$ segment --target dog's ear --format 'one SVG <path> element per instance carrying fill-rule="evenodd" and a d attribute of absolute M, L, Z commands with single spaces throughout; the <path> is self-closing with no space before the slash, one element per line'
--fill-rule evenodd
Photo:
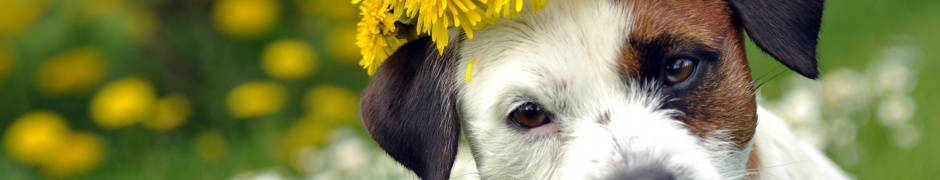
<path fill-rule="evenodd" d="M 820 28 L 824 4 L 823 0 L 728 0 L 738 22 L 756 44 L 760 48 L 789 68 L 806 77 L 814 79 L 820 74 L 817 68 L 816 50 L 819 30 Z"/>
<path fill-rule="evenodd" d="M 362 121 L 372 137 L 391 157 L 413 171 L 422 179 L 445 179 L 449 177 L 456 154 L 460 128 L 456 109 L 454 87 L 454 58 L 449 53 L 441 55 L 428 37 L 404 44 L 378 68 L 369 86 L 364 90 L 360 105 Z"/>

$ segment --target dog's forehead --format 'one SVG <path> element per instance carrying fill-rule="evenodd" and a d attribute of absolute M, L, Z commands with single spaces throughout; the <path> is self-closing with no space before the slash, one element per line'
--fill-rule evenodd
<path fill-rule="evenodd" d="M 640 67 L 637 49 L 658 39 L 681 40 L 685 42 L 701 44 L 711 49 L 725 50 L 728 45 L 728 37 L 739 38 L 737 28 L 731 18 L 731 11 L 724 0 L 620 0 L 602 3 L 580 2 L 552 2 L 566 4 L 563 13 L 531 13 L 518 19 L 505 20 L 485 31 L 478 31 L 476 40 L 468 41 L 461 52 L 465 63 L 474 58 L 492 57 L 481 61 L 483 65 L 527 63 L 558 64 L 550 57 L 568 61 L 565 69 L 548 69 L 556 72 L 577 69 L 570 66 L 585 65 L 594 66 L 583 61 L 616 58 L 614 63 L 622 79 L 633 79 Z M 501 60 L 513 58 L 539 59 L 541 61 L 489 61 L 493 59 Z M 595 7 L 613 4 L 613 8 Z M 576 9 L 592 9 L 587 11 L 580 11 Z M 562 51 L 544 51 L 553 49 Z M 512 36 L 508 38 L 491 38 Z"/>
<path fill-rule="evenodd" d="M 582 102 L 598 90 L 617 89 L 610 87 L 620 85 L 623 81 L 618 75 L 620 50 L 627 41 L 634 16 L 630 12 L 626 4 L 612 4 L 613 1 L 552 1 L 544 10 L 537 12 L 523 11 L 520 18 L 501 20 L 501 22 L 475 32 L 475 39 L 465 40 L 460 47 L 461 67 L 466 67 L 473 58 L 478 60 L 471 72 L 472 79 L 479 79 L 465 84 L 461 83 L 466 89 L 463 93 L 470 97 L 490 96 L 498 95 L 502 97 L 472 100 L 478 104 L 502 110 L 509 108 L 511 99 L 521 95 L 547 102 L 541 102 L 555 110 L 574 110 L 569 108 L 560 108 L 567 102 Z M 595 89 L 593 93 L 583 91 Z"/>
<path fill-rule="evenodd" d="M 475 76 L 489 76 L 495 70 L 513 71 L 518 78 L 539 77 L 542 86 L 552 85 L 569 87 L 584 80 L 595 82 L 642 80 L 638 75 L 643 57 L 636 51 L 656 40 L 681 41 L 685 43 L 695 43 L 716 51 L 737 50 L 729 47 L 741 37 L 737 35 L 738 31 L 731 19 L 731 12 L 724 0 L 616 0 L 614 1 L 558 1 L 553 3 L 562 4 L 559 9 L 552 9 L 550 13 L 523 11 L 521 18 L 505 20 L 484 30 L 475 32 L 477 38 L 465 41 L 461 47 L 461 65 L 465 68 L 471 59 L 479 59 L 479 70 L 474 70 Z M 609 79 L 608 71 L 619 75 L 619 79 Z M 743 60 L 743 58 L 733 58 L 729 60 Z M 731 56 L 738 55 L 732 51 Z"/>
<path fill-rule="evenodd" d="M 658 35 L 663 34 L 696 38 L 711 46 L 718 46 L 719 40 L 715 38 L 723 35 L 734 29 L 731 19 L 731 12 L 726 2 L 719 0 L 642 0 L 638 1 L 623 1 L 625 5 L 631 7 L 631 14 L 635 16 L 634 27 L 631 40 L 650 40 Z"/>
<path fill-rule="evenodd" d="M 633 18 L 629 35 L 627 40 L 629 44 L 622 49 L 621 62 L 621 75 L 625 78 L 636 76 L 640 66 L 637 49 L 659 39 L 680 40 L 702 44 L 711 49 L 720 49 L 729 33 L 736 33 L 736 28 L 731 20 L 731 13 L 726 3 L 720 0 L 696 0 L 692 1 L 682 0 L 641 0 L 637 1 L 623 1 L 622 4 L 630 7 Z"/>

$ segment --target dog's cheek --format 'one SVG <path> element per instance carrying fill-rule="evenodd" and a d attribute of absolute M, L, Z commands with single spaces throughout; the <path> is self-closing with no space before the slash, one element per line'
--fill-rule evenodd
<path fill-rule="evenodd" d="M 723 54 L 717 66 L 702 79 L 702 84 L 682 99 L 687 102 L 684 108 L 687 115 L 682 118 L 689 125 L 695 135 L 705 138 L 712 137 L 716 131 L 723 131 L 729 140 L 735 144 L 739 149 L 743 149 L 749 142 L 753 135 L 757 124 L 755 95 L 750 73 L 744 53 L 741 37 L 735 32 L 727 40 L 723 49 Z"/>

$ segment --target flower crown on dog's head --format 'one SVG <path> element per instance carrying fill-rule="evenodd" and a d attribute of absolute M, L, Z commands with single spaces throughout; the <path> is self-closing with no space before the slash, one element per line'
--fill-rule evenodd
<path fill-rule="evenodd" d="M 523 8 L 524 0 L 352 0 L 352 4 L 359 4 L 361 18 L 357 30 L 356 45 L 360 48 L 363 58 L 359 63 L 366 70 L 370 76 L 374 74 L 378 66 L 382 63 L 403 44 L 410 40 L 428 36 L 436 43 L 438 50 L 442 53 L 449 40 L 448 28 L 453 27 L 462 28 L 466 33 L 468 38 L 473 39 L 473 29 L 479 29 L 488 24 L 495 24 L 500 17 L 507 18 L 517 17 Z M 541 10 L 547 0 L 531 0 L 533 10 Z M 405 32 L 412 32 L 415 34 L 409 34 Z"/>

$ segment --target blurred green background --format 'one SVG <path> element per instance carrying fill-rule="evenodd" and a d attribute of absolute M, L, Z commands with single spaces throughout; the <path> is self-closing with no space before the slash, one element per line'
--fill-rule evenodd
<path fill-rule="evenodd" d="M 381 153 L 360 127 L 357 113 L 358 95 L 370 78 L 357 64 L 361 56 L 355 42 L 358 8 L 347 1 L 297 0 L 0 0 L 0 129 L 3 143 L 0 152 L 0 179 L 220 179 L 274 175 L 279 177 L 346 178 L 400 178 L 403 171 Z M 940 177 L 940 171 L 933 170 L 940 161 L 940 139 L 936 139 L 940 109 L 936 69 L 940 52 L 940 0 L 828 0 L 821 37 L 820 62 L 823 78 L 819 81 L 802 80 L 749 44 L 749 54 L 755 80 L 762 84 L 761 103 L 788 119 L 798 136 L 825 150 L 837 164 L 859 179 L 926 179 Z M 382 172 L 373 177 L 359 172 Z"/>

